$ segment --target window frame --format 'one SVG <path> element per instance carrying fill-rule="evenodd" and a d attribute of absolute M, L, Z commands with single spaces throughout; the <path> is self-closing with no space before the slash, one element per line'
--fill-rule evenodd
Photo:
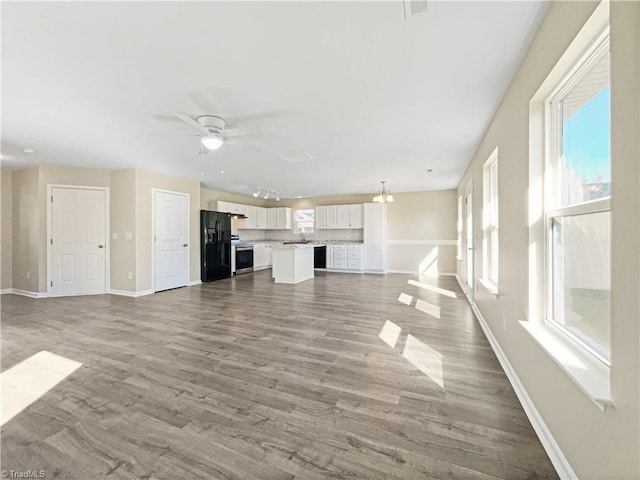
<path fill-rule="evenodd" d="M 611 212 L 611 195 L 607 197 L 561 206 L 561 162 L 563 146 L 562 142 L 563 134 L 562 101 L 575 87 L 610 48 L 609 28 L 607 27 L 593 42 L 576 62 L 572 69 L 563 76 L 544 103 L 546 123 L 545 136 L 547 145 L 544 165 L 545 189 L 543 213 L 544 213 L 544 288 L 545 296 L 543 321 L 600 362 L 609 367 L 611 362 L 609 357 L 604 355 L 586 341 L 559 322 L 555 320 L 553 310 L 554 271 L 553 266 L 553 225 L 554 219 L 605 212 Z"/>
<path fill-rule="evenodd" d="M 497 146 L 483 165 L 483 203 L 482 218 L 483 246 L 482 257 L 483 261 L 482 280 L 483 285 L 494 295 L 498 293 L 499 277 L 499 149 Z"/>
<path fill-rule="evenodd" d="M 309 234 L 314 233 L 315 229 L 315 208 L 310 207 L 308 208 L 296 208 L 293 212 L 294 232 L 297 233 Z M 312 211 L 312 216 L 311 220 L 304 220 L 298 221 L 298 211 Z M 300 223 L 310 223 L 311 231 L 301 231 L 299 227 Z"/>

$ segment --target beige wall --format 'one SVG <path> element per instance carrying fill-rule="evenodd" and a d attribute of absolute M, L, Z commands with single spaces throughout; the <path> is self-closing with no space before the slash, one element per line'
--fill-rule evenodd
<path fill-rule="evenodd" d="M 1 184 L 0 189 L 1 198 L 0 221 L 1 228 L 0 231 L 0 290 L 4 290 L 12 288 L 12 247 L 13 243 L 12 234 L 13 229 L 12 220 L 13 216 L 12 205 L 13 201 L 12 196 L 12 172 L 0 169 Z"/>
<path fill-rule="evenodd" d="M 262 198 L 256 198 L 252 196 L 247 196 L 209 189 L 201 188 L 200 192 L 200 210 L 215 210 L 214 204 L 209 202 L 215 202 L 219 200 L 224 201 L 241 204 L 259 206 L 266 206 L 267 201 Z"/>
<path fill-rule="evenodd" d="M 388 267 L 390 271 L 417 272 L 429 276 L 441 274 L 453 274 L 456 270 L 455 253 L 457 202 L 455 190 L 443 190 L 441 191 L 400 193 L 394 195 L 394 203 L 388 207 Z"/>
<path fill-rule="evenodd" d="M 39 251 L 38 255 L 39 273 L 38 292 L 47 292 L 47 250 L 48 246 L 47 227 L 47 203 L 49 200 L 47 193 L 48 185 L 66 185 L 83 186 L 106 187 L 110 186 L 111 175 L 109 170 L 82 168 L 71 168 L 63 167 L 41 166 L 39 169 L 39 189 L 38 193 L 39 199 L 39 238 L 38 243 Z"/>
<path fill-rule="evenodd" d="M 602 412 L 550 358 L 518 322 L 528 318 L 528 261 L 529 243 L 528 228 L 529 102 L 569 44 L 596 7 L 596 3 L 555 1 L 551 6 L 532 44 L 469 166 L 457 190 L 461 195 L 468 180 L 473 180 L 474 232 L 476 239 L 481 239 L 482 165 L 497 146 L 499 150 L 500 267 L 499 278 L 500 297 L 496 300 L 477 280 L 483 265 L 479 254 L 475 256 L 474 295 L 476 304 L 545 423 L 578 477 L 586 479 L 640 479 L 639 403 L 640 385 L 638 378 L 640 362 L 638 355 L 640 342 L 638 294 L 640 290 L 639 272 L 640 258 L 639 235 L 640 199 L 638 193 L 640 150 L 638 139 L 640 132 L 640 78 L 640 2 L 611 2 L 612 113 L 612 179 L 613 183 L 612 214 L 612 341 L 611 392 L 617 407 L 606 413 Z"/>
<path fill-rule="evenodd" d="M 145 292 L 153 289 L 152 221 L 153 211 L 152 188 L 161 189 L 190 194 L 190 233 L 189 282 L 200 281 L 199 216 L 201 202 L 199 181 L 144 170 L 136 169 L 135 174 L 135 199 L 136 221 L 135 243 L 136 247 L 136 291 Z"/>
<path fill-rule="evenodd" d="M 111 264 L 111 289 L 119 291 L 136 292 L 136 245 L 135 241 L 136 225 L 136 197 L 135 193 L 136 183 L 136 169 L 125 169 L 111 172 L 111 199 L 110 220 L 111 238 L 110 242 L 111 252 L 110 260 Z M 132 279 L 128 278 L 128 273 L 132 273 Z M 127 239 L 127 234 L 131 234 L 131 239 Z M 113 238 L 114 233 L 118 238 Z"/>
<path fill-rule="evenodd" d="M 46 215 L 41 212 L 39 193 L 39 167 L 31 168 L 12 172 L 12 220 L 13 224 L 12 235 L 13 251 L 12 274 L 12 288 L 32 292 L 39 292 L 40 259 L 39 258 L 41 238 L 40 233 L 40 218 Z"/>

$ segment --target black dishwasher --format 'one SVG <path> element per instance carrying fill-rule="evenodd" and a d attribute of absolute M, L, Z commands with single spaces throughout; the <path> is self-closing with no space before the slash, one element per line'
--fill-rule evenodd
<path fill-rule="evenodd" d="M 326 251 L 327 249 L 325 244 L 321 246 L 314 246 L 314 268 L 318 269 L 318 268 L 322 269 L 326 269 Z"/>

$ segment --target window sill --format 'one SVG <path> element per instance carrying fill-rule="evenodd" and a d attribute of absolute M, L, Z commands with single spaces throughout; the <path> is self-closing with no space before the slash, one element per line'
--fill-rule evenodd
<path fill-rule="evenodd" d="M 521 324 L 551 358 L 602 411 L 615 407 L 610 391 L 610 368 L 588 354 L 573 344 L 559 332 L 555 332 L 550 326 L 530 321 L 520 321 Z"/>
<path fill-rule="evenodd" d="M 479 283 L 483 285 L 484 288 L 488 290 L 491 295 L 497 299 L 499 298 L 499 293 L 498 286 L 492 282 L 486 279 L 480 277 L 479 282 Z"/>

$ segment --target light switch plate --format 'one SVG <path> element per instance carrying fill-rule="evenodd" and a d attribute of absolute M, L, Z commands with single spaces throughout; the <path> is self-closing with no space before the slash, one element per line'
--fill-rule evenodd
<path fill-rule="evenodd" d="M 125 235 L 125 240 L 132 240 L 132 233 L 128 232 L 126 232 Z"/>

